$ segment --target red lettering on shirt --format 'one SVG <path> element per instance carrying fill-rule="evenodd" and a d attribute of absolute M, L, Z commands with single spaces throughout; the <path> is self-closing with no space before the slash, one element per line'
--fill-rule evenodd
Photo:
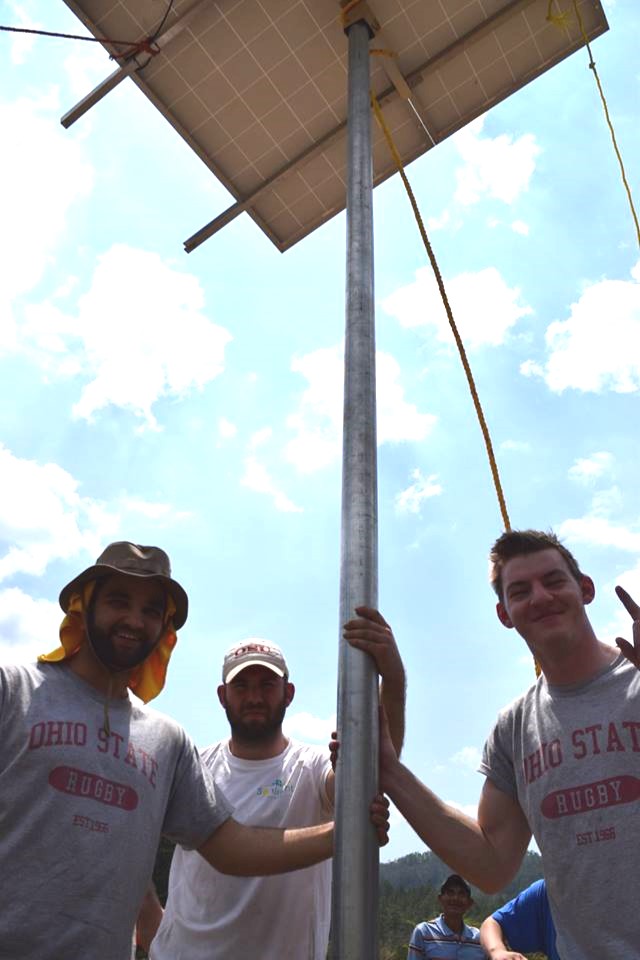
<path fill-rule="evenodd" d="M 138 804 L 138 796 L 135 790 L 128 786 L 82 770 L 66 766 L 55 767 L 50 773 L 48 779 L 50 785 L 61 792 L 95 800 L 105 804 L 127 810 L 134 810 Z"/>
<path fill-rule="evenodd" d="M 631 802 L 640 799 L 640 779 L 629 775 L 609 778 L 601 781 L 555 791 L 547 795 L 540 804 L 543 816 L 552 819 L 584 813 L 593 810 Z"/>

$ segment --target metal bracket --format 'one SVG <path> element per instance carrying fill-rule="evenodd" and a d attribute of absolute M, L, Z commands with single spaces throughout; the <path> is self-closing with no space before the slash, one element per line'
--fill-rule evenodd
<path fill-rule="evenodd" d="M 367 25 L 371 39 L 377 34 L 380 29 L 379 22 L 373 13 L 366 0 L 341 0 L 341 15 L 344 32 L 347 33 L 349 28 L 356 22 L 363 22 Z"/>

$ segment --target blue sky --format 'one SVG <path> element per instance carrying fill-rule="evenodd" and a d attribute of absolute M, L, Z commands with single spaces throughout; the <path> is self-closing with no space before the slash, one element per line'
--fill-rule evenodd
<path fill-rule="evenodd" d="M 200 746 L 226 735 L 226 721 L 215 697 L 223 651 L 249 635 L 269 638 L 285 648 L 298 693 L 287 718 L 290 734 L 326 743 L 335 711 L 338 622 L 341 410 L 345 219 L 342 214 L 282 256 L 245 215 L 188 256 L 181 241 L 229 205 L 229 196 L 131 82 L 127 81 L 69 130 L 63 131 L 58 118 L 114 67 L 95 45 L 0 35 L 0 122 L 3 128 L 0 337 L 0 657 L 21 660 L 56 646 L 59 589 L 114 539 L 165 546 L 192 602 L 158 707 L 179 719 Z M 434 245 L 491 428 L 513 526 L 552 527 L 563 536 L 599 589 L 591 614 L 602 640 L 629 628 L 612 592 L 617 581 L 640 596 L 640 495 L 636 478 L 640 358 L 640 251 L 585 50 L 579 52 L 409 167 L 408 172 Z M 521 639 L 498 624 L 487 579 L 487 552 L 502 525 L 475 415 L 402 186 L 396 176 L 375 191 L 379 439 L 380 605 L 395 631 L 408 672 L 406 762 L 444 798 L 474 812 L 482 780 L 475 771 L 480 750 L 498 710 L 531 682 L 534 668 Z M 633 189 L 640 195 L 640 76 L 637 59 L 640 13 L 635 0 L 605 3 L 611 30 L 592 45 Z M 79 24 L 63 4 L 17 0 L 0 4 L 2 22 L 77 32 Z M 422 848 L 417 838 L 396 817 L 386 860 Z"/>

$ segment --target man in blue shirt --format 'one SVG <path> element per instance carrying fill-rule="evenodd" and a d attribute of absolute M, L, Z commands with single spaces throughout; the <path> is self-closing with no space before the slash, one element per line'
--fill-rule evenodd
<path fill-rule="evenodd" d="M 549 960 L 560 960 L 556 947 L 556 933 L 550 909 L 544 880 L 538 880 L 527 888 L 485 920 L 480 929 L 480 940 L 491 960 L 524 960 L 523 953 L 541 952 L 546 954 Z"/>
<path fill-rule="evenodd" d="M 473 904 L 470 887 L 458 874 L 452 874 L 443 882 L 438 899 L 443 912 L 436 920 L 422 922 L 415 927 L 410 942 L 407 960 L 417 960 L 424 957 L 434 960 L 483 960 L 485 954 L 480 944 L 478 928 L 469 926 L 464 923 L 464 916 Z"/>

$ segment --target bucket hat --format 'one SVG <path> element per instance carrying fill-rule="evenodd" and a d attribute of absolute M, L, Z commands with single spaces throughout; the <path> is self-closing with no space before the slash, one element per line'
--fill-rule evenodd
<path fill-rule="evenodd" d="M 80 593 L 84 583 L 117 573 L 140 578 L 152 578 L 163 583 L 174 601 L 175 611 L 173 618 L 175 629 L 179 630 L 185 623 L 188 613 L 188 597 L 181 585 L 171 577 L 171 567 L 168 555 L 159 547 L 138 545 L 127 541 L 119 541 L 108 545 L 95 563 L 77 576 L 62 589 L 59 598 L 61 609 L 67 614 L 72 595 Z"/>

